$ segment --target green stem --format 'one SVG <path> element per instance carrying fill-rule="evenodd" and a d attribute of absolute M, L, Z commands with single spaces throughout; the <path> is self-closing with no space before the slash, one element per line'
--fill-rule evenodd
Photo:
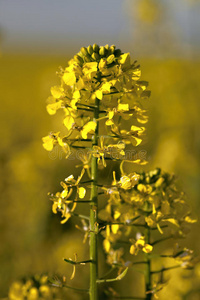
<path fill-rule="evenodd" d="M 82 292 L 87 293 L 90 291 L 88 289 L 84 289 L 76 288 L 66 285 L 63 284 L 62 286 L 69 289 L 73 290 L 77 292 Z"/>
<path fill-rule="evenodd" d="M 151 291 L 151 260 L 148 253 L 146 253 L 146 267 L 145 278 L 145 282 L 146 292 Z M 145 242 L 148 244 L 150 244 L 150 232 L 149 228 L 146 228 L 145 233 Z M 152 295 L 153 294 L 149 293 L 147 294 L 146 295 L 146 300 L 151 300 L 152 296 Z"/>
<path fill-rule="evenodd" d="M 152 298 L 152 293 L 150 291 L 152 290 L 151 281 L 151 258 L 149 253 L 146 253 L 145 256 L 146 265 L 145 268 L 146 268 L 145 273 L 145 284 L 146 300 L 151 300 Z M 145 242 L 146 244 L 150 244 L 150 234 L 151 232 L 149 227 L 147 226 L 145 230 Z M 146 202 L 145 208 L 148 213 L 149 208 L 149 204 L 150 203 Z"/>
<path fill-rule="evenodd" d="M 97 181 L 98 171 L 97 158 L 93 156 L 92 155 L 91 164 L 91 178 L 92 182 L 91 189 L 91 196 L 90 198 L 93 203 L 90 207 L 90 259 L 93 263 L 90 263 L 90 300 L 97 300 L 98 298 L 97 288 L 98 268 L 97 246 L 97 237 L 96 226 L 97 222 L 98 204 L 98 190 Z M 95 103 L 94 116 L 94 120 L 98 119 L 99 117 L 99 101 L 96 97 Z M 93 141 L 92 146 L 94 146 L 98 145 L 98 122 L 97 125 L 94 136 L 93 137 Z"/>

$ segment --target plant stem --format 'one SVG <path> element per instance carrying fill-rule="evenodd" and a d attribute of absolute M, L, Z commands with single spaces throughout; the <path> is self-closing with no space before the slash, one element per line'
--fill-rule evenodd
<path fill-rule="evenodd" d="M 148 253 L 144 256 L 146 256 L 146 267 L 145 278 L 145 282 L 146 292 L 150 291 L 151 289 L 151 260 Z M 145 242 L 148 244 L 150 244 L 150 232 L 149 228 L 146 228 L 145 233 Z M 153 294 L 149 293 L 147 294 L 146 295 L 146 300 L 151 300 L 152 296 L 152 295 Z"/>
<path fill-rule="evenodd" d="M 98 267 L 97 246 L 97 236 L 96 227 L 97 223 L 98 203 L 98 190 L 97 181 L 98 171 L 97 158 L 93 156 L 92 155 L 91 164 L 91 178 L 92 182 L 91 191 L 91 196 L 90 198 L 93 203 L 90 207 L 90 259 L 93 263 L 90 263 L 90 300 L 97 300 L 98 298 L 97 289 Z M 94 116 L 94 120 L 98 119 L 99 117 L 99 101 L 96 97 L 95 103 Z M 98 122 L 97 125 L 94 136 L 93 137 L 93 141 L 92 146 L 94 146 L 98 145 Z"/>
<path fill-rule="evenodd" d="M 152 295 L 151 291 L 150 293 L 149 292 L 152 289 L 151 284 L 151 260 L 150 255 L 151 254 L 147 253 L 145 255 L 146 266 L 145 275 L 145 292 L 148 293 L 146 296 L 146 300 L 150 300 L 152 299 Z M 147 226 L 145 230 L 145 242 L 146 244 L 150 244 L 150 229 L 147 224 Z M 146 209 L 147 213 L 149 209 L 149 204 L 150 203 L 146 202 Z"/>

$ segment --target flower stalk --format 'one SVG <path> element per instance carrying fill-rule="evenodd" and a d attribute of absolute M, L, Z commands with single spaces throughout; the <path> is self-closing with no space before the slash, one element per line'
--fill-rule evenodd
<path fill-rule="evenodd" d="M 146 300 L 151 300 L 152 298 L 152 293 L 150 292 L 152 287 L 151 286 L 151 261 L 150 254 L 148 253 L 145 254 L 146 262 L 145 279 L 146 298 Z M 147 228 L 145 230 L 145 240 L 147 244 L 150 244 L 150 231 L 148 225 Z"/>
<path fill-rule="evenodd" d="M 92 182 L 91 189 L 91 194 L 90 201 L 91 199 L 90 212 L 90 261 L 91 259 L 90 268 L 90 300 L 98 300 L 97 291 L 98 268 L 97 240 L 97 225 L 98 203 L 98 169 L 97 158 L 93 156 L 91 162 L 91 178 Z M 96 97 L 95 103 L 94 116 L 94 121 L 99 118 L 99 101 Z M 97 146 L 98 144 L 98 127 L 99 129 L 98 123 L 96 127 L 95 133 L 93 136 L 93 141 L 92 146 Z"/>

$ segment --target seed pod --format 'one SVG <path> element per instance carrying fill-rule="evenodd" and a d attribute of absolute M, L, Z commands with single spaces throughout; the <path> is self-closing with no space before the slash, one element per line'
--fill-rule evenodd
<path fill-rule="evenodd" d="M 81 51 L 84 56 L 88 55 L 88 52 L 86 47 L 82 47 L 81 50 Z"/>
<path fill-rule="evenodd" d="M 81 65 L 82 65 L 84 61 L 83 58 L 78 55 L 75 55 L 74 58 L 75 61 Z"/>
<path fill-rule="evenodd" d="M 100 58 L 99 54 L 94 52 L 91 56 L 95 61 L 98 61 Z"/>
<path fill-rule="evenodd" d="M 105 47 L 101 46 L 99 52 L 99 53 L 101 56 L 105 56 L 106 52 L 106 51 Z"/>
<path fill-rule="evenodd" d="M 93 48 L 90 44 L 87 48 L 88 53 L 91 55 L 93 54 Z"/>
<path fill-rule="evenodd" d="M 98 53 L 99 51 L 99 46 L 97 44 L 93 44 L 93 48 L 94 52 Z"/>

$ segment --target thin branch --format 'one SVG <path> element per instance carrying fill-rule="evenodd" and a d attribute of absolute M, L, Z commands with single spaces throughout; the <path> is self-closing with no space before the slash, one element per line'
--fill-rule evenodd
<path fill-rule="evenodd" d="M 165 237 L 157 240 L 150 244 L 153 246 L 163 241 L 173 238 L 173 236 L 167 236 L 169 237 Z"/>
<path fill-rule="evenodd" d="M 144 300 L 147 298 L 140 297 L 136 297 L 126 296 L 128 297 L 124 296 L 111 296 L 112 298 L 117 299 L 124 299 L 124 300 L 128 299 L 126 300 L 131 299 L 140 300 Z"/>
<path fill-rule="evenodd" d="M 92 203 L 92 201 L 90 200 L 69 200 L 69 202 L 74 203 L 86 203 L 84 204 Z"/>
<path fill-rule="evenodd" d="M 81 184 L 92 183 L 94 181 L 92 180 L 89 180 L 81 182 Z"/>
<path fill-rule="evenodd" d="M 149 227 L 150 230 L 158 230 L 158 228 L 156 227 L 151 227 L 153 228 Z M 163 228 L 167 228 L 168 226 L 169 225 L 164 225 L 159 227 L 162 229 Z"/>
<path fill-rule="evenodd" d="M 85 265 L 87 263 L 93 263 L 93 261 L 92 260 L 78 261 L 79 262 L 68 259 L 64 259 L 64 261 L 70 264 L 75 265 L 79 264 L 80 265 Z"/>
<path fill-rule="evenodd" d="M 77 109 L 80 110 L 88 111 L 93 112 L 94 110 L 89 108 L 85 108 L 79 107 L 77 105 Z"/>
<path fill-rule="evenodd" d="M 89 289 L 82 289 L 73 287 L 66 285 L 63 284 L 62 287 L 63 287 L 74 290 L 74 291 L 81 292 L 89 293 Z"/>
<path fill-rule="evenodd" d="M 86 105 L 88 104 L 79 103 L 79 105 L 81 105 L 85 107 L 88 107 L 94 109 L 96 108 L 96 106 Z"/>
<path fill-rule="evenodd" d="M 170 267 L 166 268 L 161 268 L 163 269 L 155 271 L 151 271 L 151 274 L 154 274 L 159 273 L 173 269 L 181 267 L 179 266 L 181 265 L 178 265 Z"/>
<path fill-rule="evenodd" d="M 90 148 L 82 146 L 75 146 L 71 144 L 70 147 L 77 149 L 90 149 Z"/>
<path fill-rule="evenodd" d="M 95 282 L 99 283 L 112 282 L 121 280 L 126 274 L 128 270 L 128 266 L 124 271 L 115 278 L 107 279 L 99 279 Z"/>
<path fill-rule="evenodd" d="M 90 220 L 89 216 L 81 215 L 82 214 L 72 213 L 71 211 L 71 215 L 78 217 L 83 219 Z"/>
<path fill-rule="evenodd" d="M 83 139 L 77 138 L 79 139 L 67 139 L 67 141 L 81 142 L 90 142 L 93 140 L 91 139 Z"/>

